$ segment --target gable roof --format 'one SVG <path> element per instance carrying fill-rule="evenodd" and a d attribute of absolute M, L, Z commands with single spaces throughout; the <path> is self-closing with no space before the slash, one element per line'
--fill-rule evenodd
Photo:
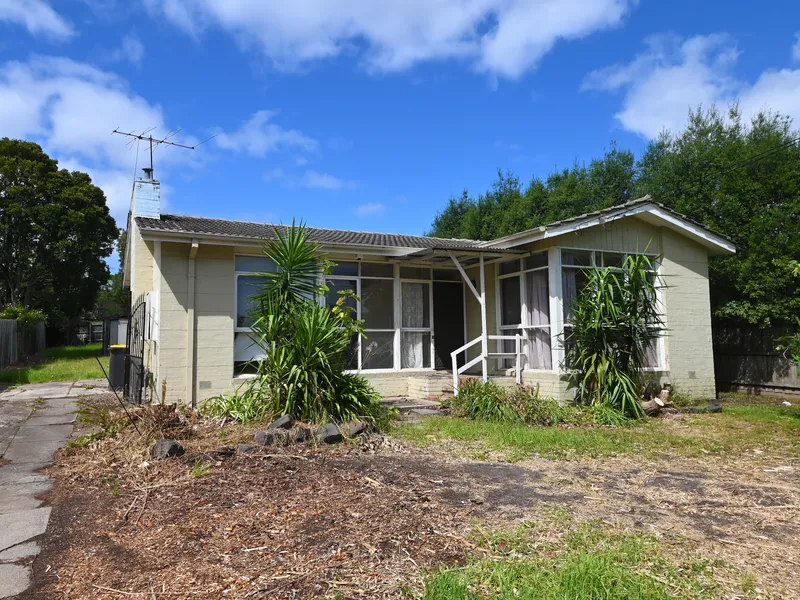
<path fill-rule="evenodd" d="M 328 246 L 402 249 L 404 255 L 422 251 L 466 251 L 478 253 L 517 253 L 522 245 L 575 232 L 589 227 L 600 226 L 624 217 L 635 217 L 654 225 L 670 228 L 706 247 L 713 256 L 736 252 L 735 244 L 727 237 L 645 196 L 627 203 L 588 213 L 493 240 L 486 241 L 318 228 L 307 228 L 311 241 Z M 162 214 L 160 218 L 135 217 L 139 230 L 167 234 L 175 234 L 185 237 L 198 236 L 257 241 L 274 237 L 274 229 L 286 231 L 290 226 L 168 214 Z"/>
<path fill-rule="evenodd" d="M 560 236 L 579 231 L 586 228 L 603 225 L 625 217 L 636 217 L 651 224 L 675 230 L 706 247 L 711 255 L 721 255 L 735 253 L 736 249 L 734 242 L 728 237 L 696 221 L 653 200 L 647 195 L 641 198 L 619 205 L 587 213 L 493 240 L 483 242 L 483 247 L 499 249 L 510 249 L 536 241 Z"/>
<path fill-rule="evenodd" d="M 375 246 L 417 249 L 468 250 L 480 252 L 490 252 L 495 249 L 484 248 L 481 241 L 471 240 L 370 232 L 317 228 L 308 227 L 309 240 L 324 245 Z M 258 240 L 274 238 L 274 229 L 284 232 L 290 226 L 178 215 L 162 214 L 160 219 L 140 217 L 136 217 L 137 224 L 141 230 Z"/>

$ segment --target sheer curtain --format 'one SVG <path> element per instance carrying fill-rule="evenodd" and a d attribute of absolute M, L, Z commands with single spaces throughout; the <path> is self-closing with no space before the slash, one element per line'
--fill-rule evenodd
<path fill-rule="evenodd" d="M 526 351 L 528 367 L 534 369 L 552 369 L 551 339 L 549 327 L 550 323 L 549 286 L 548 271 L 546 270 L 527 272 L 525 276 L 528 315 L 527 316 L 527 325 L 535 328 L 527 328 L 528 338 Z"/>
<path fill-rule="evenodd" d="M 402 283 L 402 328 L 422 328 L 427 326 L 424 318 L 427 284 L 419 283 Z M 424 368 L 424 347 L 427 334 L 423 332 L 402 332 L 401 342 L 402 368 Z"/>

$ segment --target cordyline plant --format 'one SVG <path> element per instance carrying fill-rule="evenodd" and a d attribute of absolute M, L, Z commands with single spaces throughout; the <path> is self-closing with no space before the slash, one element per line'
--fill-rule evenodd
<path fill-rule="evenodd" d="M 641 403 L 644 384 L 642 371 L 649 346 L 665 329 L 657 304 L 653 260 L 645 255 L 629 255 L 625 260 L 622 268 L 594 268 L 588 271 L 588 282 L 573 302 L 571 324 L 565 331 L 566 361 L 570 388 L 575 389 L 577 402 L 593 405 L 605 405 L 631 418 L 641 418 L 643 414 Z"/>
<path fill-rule="evenodd" d="M 359 420 L 370 420 L 380 427 L 387 412 L 378 402 L 379 396 L 361 375 L 346 372 L 346 356 L 353 336 L 362 335 L 363 323 L 353 318 L 353 310 L 345 302 L 354 295 L 351 291 L 342 292 L 334 309 L 320 305 L 317 300 L 329 290 L 319 282 L 332 266 L 324 257 L 319 246 L 309 241 L 306 227 L 294 224 L 283 231 L 275 227 L 274 238 L 265 242 L 263 252 L 277 266 L 274 272 L 261 272 L 259 288 L 254 297 L 255 308 L 252 312 L 255 320 L 251 337 L 264 356 L 257 366 L 257 375 L 247 389 L 236 394 L 244 395 L 246 404 L 256 403 L 269 406 L 265 414 L 278 415 L 290 414 L 299 419 L 313 422 Z"/>

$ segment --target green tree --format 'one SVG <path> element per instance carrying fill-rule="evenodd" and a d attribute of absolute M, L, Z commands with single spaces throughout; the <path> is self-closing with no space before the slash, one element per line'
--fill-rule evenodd
<path fill-rule="evenodd" d="M 116 246 L 119 259 L 119 265 L 117 271 L 111 275 L 107 283 L 103 285 L 98 295 L 96 306 L 92 312 L 94 317 L 101 318 L 125 314 L 129 313 L 131 305 L 131 291 L 123 285 L 125 252 L 127 235 L 126 230 L 120 228 Z"/>
<path fill-rule="evenodd" d="M 74 318 L 93 306 L 101 287 L 108 280 L 109 272 L 103 259 L 111 254 L 117 230 L 108 210 L 103 192 L 93 184 L 88 174 L 58 169 L 58 165 L 36 143 L 2 138 L 0 142 L 0 304 L 22 305 L 43 310 L 51 321 Z"/>

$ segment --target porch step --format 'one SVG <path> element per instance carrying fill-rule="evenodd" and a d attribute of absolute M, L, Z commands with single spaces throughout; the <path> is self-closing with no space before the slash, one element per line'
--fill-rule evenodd
<path fill-rule="evenodd" d="M 379 401 L 383 404 L 394 407 L 398 410 L 401 415 L 407 415 L 411 414 L 421 416 L 434 416 L 440 414 L 439 408 L 440 402 L 433 400 L 417 400 L 401 397 L 396 398 L 384 398 Z"/>

